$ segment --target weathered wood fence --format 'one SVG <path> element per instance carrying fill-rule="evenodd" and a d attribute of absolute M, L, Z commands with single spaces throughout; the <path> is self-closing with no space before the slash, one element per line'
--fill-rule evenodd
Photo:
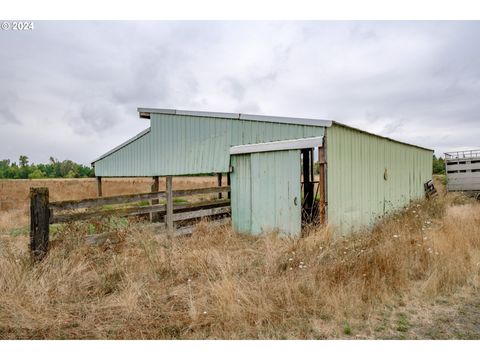
<path fill-rule="evenodd" d="M 49 225 L 54 224 L 93 219 L 111 216 L 127 216 L 148 215 L 156 221 L 156 228 L 160 230 L 166 230 L 167 236 L 172 237 L 177 234 L 187 234 L 192 231 L 192 226 L 176 229 L 176 222 L 194 221 L 205 217 L 220 216 L 230 216 L 230 198 L 222 198 L 219 194 L 230 191 L 230 186 L 221 186 L 205 188 L 177 190 L 172 190 L 172 178 L 167 176 L 166 191 L 158 191 L 147 193 L 64 201 L 50 202 L 48 188 L 30 188 L 31 207 L 30 244 L 31 255 L 34 260 L 40 260 L 48 253 L 49 233 Z M 173 198 L 182 197 L 187 197 L 207 194 L 218 194 L 217 200 L 200 201 L 175 204 Z M 149 200 L 151 205 L 146 206 L 136 205 L 115 209 L 101 209 L 106 205 L 120 205 L 136 203 Z M 159 204 L 160 199 L 165 199 L 165 204 Z M 78 208 L 85 211 L 78 212 Z"/>

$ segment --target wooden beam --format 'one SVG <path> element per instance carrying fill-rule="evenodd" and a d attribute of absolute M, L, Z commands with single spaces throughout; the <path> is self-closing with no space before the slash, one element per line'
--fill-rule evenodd
<path fill-rule="evenodd" d="M 227 185 L 229 188 L 229 190 L 230 190 L 231 182 L 230 173 L 231 172 L 227 173 Z M 228 199 L 231 199 L 231 191 L 229 191 L 228 192 Z"/>
<path fill-rule="evenodd" d="M 49 203 L 49 208 L 58 211 L 83 208 L 107 205 L 129 203 L 166 197 L 166 192 L 164 191 L 153 193 L 148 193 L 124 195 L 108 197 L 77 200 L 69 200 Z M 202 194 L 218 193 L 219 191 L 226 192 L 230 190 L 230 186 L 224 186 L 220 187 L 214 187 L 171 191 L 174 197 L 195 195 Z"/>
<path fill-rule="evenodd" d="M 151 192 L 154 193 L 159 192 L 159 176 L 154 176 L 153 178 L 153 182 L 151 186 Z M 159 220 L 159 214 L 154 212 L 150 213 L 150 221 L 153 222 L 158 222 Z M 158 198 L 156 199 L 151 199 L 150 202 L 151 205 L 155 205 L 159 204 L 159 200 Z"/>
<path fill-rule="evenodd" d="M 48 207 L 49 199 L 49 189 L 45 187 L 46 188 L 30 188 L 30 251 L 32 260 L 37 261 L 42 260 L 46 255 L 48 251 L 49 241 L 49 227 L 50 211 Z"/>
<path fill-rule="evenodd" d="M 50 224 L 65 223 L 75 221 L 87 220 L 97 218 L 101 218 L 111 216 L 116 216 L 121 217 L 126 216 L 130 216 L 162 213 L 165 214 L 165 205 L 158 205 L 142 206 L 138 206 L 123 208 L 107 210 L 92 211 L 86 212 L 73 213 L 61 214 L 53 214 L 50 218 Z"/>
<path fill-rule="evenodd" d="M 218 173 L 217 176 L 217 183 L 220 188 L 222 185 L 222 173 Z M 219 192 L 218 194 L 218 198 L 221 199 L 222 197 L 222 192 Z"/>
<path fill-rule="evenodd" d="M 319 185 L 318 183 L 319 188 L 320 202 L 319 207 L 320 225 L 326 225 L 326 185 L 327 187 L 326 180 L 326 151 L 325 147 L 326 143 L 324 138 L 324 145 L 321 147 L 319 147 Z"/>
<path fill-rule="evenodd" d="M 156 193 L 147 193 L 124 195 L 108 197 L 77 200 L 69 200 L 65 201 L 53 202 L 49 204 L 49 208 L 57 211 L 75 209 L 107 205 L 128 203 L 137 202 L 144 200 L 148 200 L 156 198 L 165 198 L 165 192 L 158 192 Z"/>
<path fill-rule="evenodd" d="M 172 176 L 167 176 L 166 179 L 166 198 L 167 202 L 166 209 L 166 216 L 165 220 L 167 232 L 167 237 L 172 238 L 174 234 L 173 219 L 173 185 Z"/>
<path fill-rule="evenodd" d="M 220 187 L 213 187 L 207 188 L 191 189 L 179 190 L 173 191 L 173 196 L 177 197 L 194 195 L 201 194 L 205 194 L 222 192 L 226 192 L 230 191 L 230 186 L 222 186 Z"/>
<path fill-rule="evenodd" d="M 97 182 L 96 180 L 97 186 L 97 197 L 102 197 L 102 177 L 98 176 L 96 178 Z"/>
<path fill-rule="evenodd" d="M 117 209 L 94 211 L 74 213 L 60 214 L 51 213 L 50 220 L 50 224 L 71 222 L 111 216 L 116 216 L 120 217 L 141 215 L 153 213 L 158 214 L 160 220 L 166 213 L 166 205 L 162 204 L 156 204 L 158 205 L 144 206 L 137 206 Z M 230 200 L 221 200 L 207 201 L 183 204 L 174 204 L 174 213 L 180 212 L 191 211 L 215 207 L 228 206 L 230 205 Z"/>
<path fill-rule="evenodd" d="M 230 213 L 230 208 L 229 206 L 227 207 L 222 207 L 218 208 L 206 209 L 190 212 L 181 213 L 173 214 L 173 221 L 179 221 L 199 218 L 203 217 Z"/>

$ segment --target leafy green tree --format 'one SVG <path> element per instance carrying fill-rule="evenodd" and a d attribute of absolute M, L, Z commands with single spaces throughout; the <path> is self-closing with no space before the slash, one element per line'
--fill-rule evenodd
<path fill-rule="evenodd" d="M 45 178 L 46 176 L 46 174 L 42 171 L 40 169 L 36 169 L 28 175 L 28 178 L 31 179 L 38 179 Z"/>
<path fill-rule="evenodd" d="M 438 160 L 434 154 L 433 156 L 433 173 L 436 174 L 445 174 L 445 163 L 443 158 L 439 156 Z"/>
<path fill-rule="evenodd" d="M 23 155 L 22 154 L 19 158 L 19 163 L 21 167 L 25 167 L 28 166 L 29 160 L 27 156 Z"/>

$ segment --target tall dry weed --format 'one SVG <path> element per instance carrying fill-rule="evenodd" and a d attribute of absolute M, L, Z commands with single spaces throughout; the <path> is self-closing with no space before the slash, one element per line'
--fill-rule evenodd
<path fill-rule="evenodd" d="M 0 255 L 0 338 L 222 338 L 233 339 L 256 338 L 334 338 L 343 336 L 344 323 L 367 322 L 377 309 L 387 303 L 393 303 L 413 289 L 419 289 L 424 300 L 454 292 L 461 286 L 478 286 L 480 255 L 480 205 L 464 198 L 458 206 L 459 198 L 441 197 L 412 204 L 403 211 L 386 219 L 370 231 L 359 232 L 347 237 L 334 237 L 330 228 L 315 229 L 299 240 L 282 239 L 273 233 L 257 237 L 237 235 L 227 226 L 217 227 L 201 222 L 193 236 L 170 240 L 146 230 L 131 227 L 122 230 L 115 239 L 100 246 L 89 246 L 83 241 L 88 229 L 83 225 L 68 225 L 55 234 L 51 251 L 42 263 L 32 266 L 28 259 L 26 238 L 21 242 L 16 238 L 1 239 Z"/>

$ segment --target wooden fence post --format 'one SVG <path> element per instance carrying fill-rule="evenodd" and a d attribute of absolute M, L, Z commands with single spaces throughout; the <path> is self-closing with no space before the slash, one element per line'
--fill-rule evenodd
<path fill-rule="evenodd" d="M 222 185 L 222 173 L 218 173 L 217 176 L 217 183 L 220 188 Z M 222 193 L 219 193 L 218 196 L 219 199 L 222 199 Z"/>
<path fill-rule="evenodd" d="M 98 176 L 96 177 L 97 183 L 97 195 L 98 197 L 102 197 L 102 177 Z"/>
<path fill-rule="evenodd" d="M 326 176 L 325 178 L 326 172 L 326 143 L 324 139 L 324 145 L 318 148 L 319 152 L 319 180 L 318 187 L 319 185 L 320 205 L 319 213 L 320 217 L 320 224 L 322 225 L 326 224 Z"/>
<path fill-rule="evenodd" d="M 31 258 L 36 261 L 42 260 L 48 252 L 49 234 L 49 227 L 50 213 L 48 205 L 49 203 L 49 188 L 30 188 L 30 244 Z"/>
<path fill-rule="evenodd" d="M 168 237 L 172 239 L 174 231 L 173 224 L 173 195 L 172 176 L 167 176 L 166 179 L 166 214 L 165 219 L 167 234 Z"/>
<path fill-rule="evenodd" d="M 151 188 L 151 192 L 159 192 L 159 176 L 154 176 L 153 178 L 153 182 Z M 159 216 L 158 212 L 154 213 L 150 213 L 150 221 L 153 222 L 158 222 L 159 218 Z M 155 205 L 159 204 L 159 200 L 157 199 L 152 199 L 150 202 L 151 205 Z"/>

